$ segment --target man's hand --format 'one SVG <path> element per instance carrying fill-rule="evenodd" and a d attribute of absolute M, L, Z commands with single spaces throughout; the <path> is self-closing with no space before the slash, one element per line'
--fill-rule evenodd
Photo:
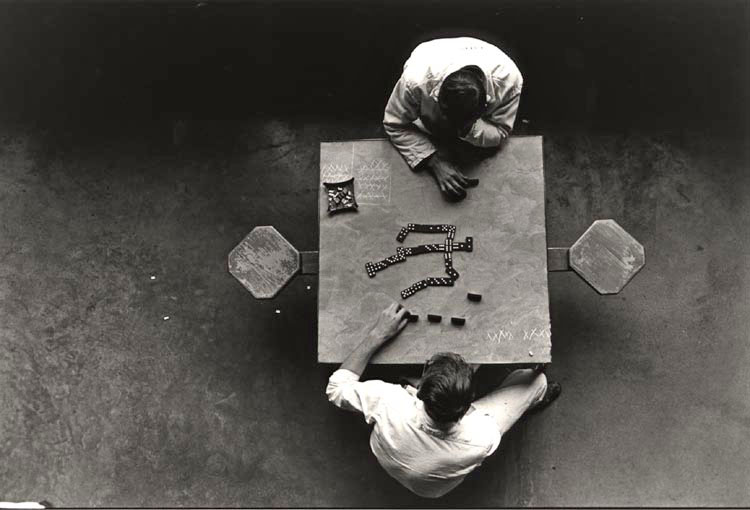
<path fill-rule="evenodd" d="M 386 342 L 394 337 L 404 329 L 408 322 L 406 318 L 407 310 L 401 305 L 394 302 L 379 315 L 376 323 L 372 328 L 370 332 L 371 339 L 381 344 Z"/>
<path fill-rule="evenodd" d="M 434 153 L 427 162 L 428 167 L 437 181 L 438 185 L 443 192 L 455 198 L 463 198 L 467 195 L 464 187 L 467 183 L 465 175 L 460 172 L 453 164 L 443 158 L 438 153 Z"/>

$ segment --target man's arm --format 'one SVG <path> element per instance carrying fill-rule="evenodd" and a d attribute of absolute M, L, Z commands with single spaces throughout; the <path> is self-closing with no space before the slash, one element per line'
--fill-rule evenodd
<path fill-rule="evenodd" d="M 412 169 L 416 167 L 425 159 L 434 153 L 437 149 L 427 136 L 412 124 L 419 116 L 420 108 L 420 99 L 402 76 L 396 84 L 386 106 L 383 121 L 384 128 L 393 145 L 405 159 L 407 163 Z"/>
<path fill-rule="evenodd" d="M 340 368 L 331 375 L 326 390 L 327 399 L 339 408 L 362 413 L 367 423 L 375 421 L 381 402 L 381 398 L 393 391 L 397 386 L 376 380 L 360 382 L 359 379 L 373 354 L 384 344 L 398 334 L 407 325 L 406 311 L 403 307 L 394 303 L 381 313 L 376 324 L 367 336 L 355 349 L 342 364 Z"/>
<path fill-rule="evenodd" d="M 509 101 L 503 102 L 499 102 L 495 105 L 491 105 L 489 110 L 479 119 L 473 124 L 466 135 L 461 137 L 461 139 L 473 145 L 480 147 L 495 147 L 500 145 L 510 134 L 512 130 L 520 101 L 520 89 Z"/>
<path fill-rule="evenodd" d="M 365 369 L 371 358 L 380 347 L 398 334 L 406 326 L 407 322 L 406 316 L 407 310 L 397 303 L 393 303 L 380 314 L 376 323 L 370 331 L 368 335 L 343 362 L 340 369 L 349 371 L 361 376 Z"/>

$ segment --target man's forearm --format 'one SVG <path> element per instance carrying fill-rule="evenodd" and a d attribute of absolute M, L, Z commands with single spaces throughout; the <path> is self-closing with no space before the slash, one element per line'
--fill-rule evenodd
<path fill-rule="evenodd" d="M 371 358 L 383 344 L 385 340 L 372 335 L 368 335 L 343 362 L 340 369 L 348 370 L 360 376 L 362 375 Z"/>
<path fill-rule="evenodd" d="M 384 128 L 392 144 L 399 152 L 406 161 L 410 168 L 415 169 L 419 166 L 421 162 L 432 154 L 436 152 L 436 148 L 428 136 L 413 125 L 408 126 L 384 124 Z"/>

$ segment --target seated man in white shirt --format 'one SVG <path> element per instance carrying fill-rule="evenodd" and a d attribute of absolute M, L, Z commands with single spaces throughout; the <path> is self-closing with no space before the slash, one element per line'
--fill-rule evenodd
<path fill-rule="evenodd" d="M 463 37 L 428 41 L 417 46 L 404 66 L 403 74 L 396 84 L 385 109 L 383 124 L 388 137 L 412 169 L 427 168 L 432 172 L 440 189 L 450 197 L 460 199 L 465 197 L 466 176 L 434 144 L 439 141 L 451 143 L 459 140 L 476 147 L 498 147 L 509 135 L 513 127 L 519 104 L 523 80 L 520 72 L 512 60 L 497 47 L 478 39 Z"/>
<path fill-rule="evenodd" d="M 417 495 L 433 498 L 446 494 L 462 482 L 464 478 L 497 449 L 503 434 L 528 410 L 541 410 L 560 394 L 560 384 L 548 383 L 544 374 L 536 370 L 526 369 L 513 371 L 500 386 L 478 400 L 474 400 L 473 369 L 456 353 L 438 353 L 426 363 L 418 388 L 387 383 L 379 380 L 359 381 L 360 377 L 371 358 L 381 346 L 393 338 L 407 325 L 406 310 L 395 302 L 381 314 L 369 334 L 331 376 L 326 391 L 329 401 L 343 409 L 362 413 L 367 424 L 375 424 L 370 437 L 370 447 L 381 466 L 394 478 Z"/>

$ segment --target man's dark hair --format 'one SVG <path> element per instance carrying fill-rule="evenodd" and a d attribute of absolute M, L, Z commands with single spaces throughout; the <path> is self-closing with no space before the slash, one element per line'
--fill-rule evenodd
<path fill-rule="evenodd" d="M 486 98 L 485 77 L 483 72 L 477 65 L 464 67 L 448 75 L 442 83 L 438 96 L 438 100 L 441 110 L 450 121 L 457 124 L 461 124 L 479 117 L 484 111 L 486 107 Z"/>
<path fill-rule="evenodd" d="M 432 419 L 441 424 L 447 424 L 460 420 L 469 408 L 473 400 L 474 395 L 472 382 L 473 376 L 473 370 L 460 355 L 453 353 L 438 353 L 432 357 L 425 367 L 417 397 L 423 401 L 425 410 Z"/>

